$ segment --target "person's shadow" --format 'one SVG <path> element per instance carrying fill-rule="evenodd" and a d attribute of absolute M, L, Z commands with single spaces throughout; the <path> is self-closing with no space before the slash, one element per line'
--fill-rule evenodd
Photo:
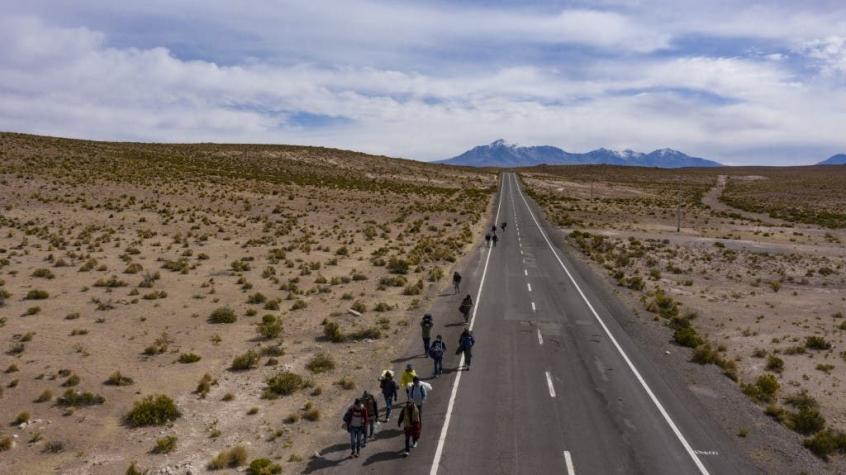
<path fill-rule="evenodd" d="M 373 455 L 367 458 L 362 465 L 367 466 L 376 463 L 389 461 L 404 457 L 403 456 L 403 451 L 385 451 Z"/>

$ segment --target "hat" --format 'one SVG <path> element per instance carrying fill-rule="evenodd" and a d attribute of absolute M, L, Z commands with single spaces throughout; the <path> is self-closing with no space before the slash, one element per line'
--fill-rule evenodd
<path fill-rule="evenodd" d="M 413 364 L 409 363 L 406 365 L 406 369 L 412 369 L 412 365 Z"/>

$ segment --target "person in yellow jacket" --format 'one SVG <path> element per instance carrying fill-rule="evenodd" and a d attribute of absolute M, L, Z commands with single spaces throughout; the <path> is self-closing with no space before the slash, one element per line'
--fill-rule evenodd
<path fill-rule="evenodd" d="M 405 389 L 407 396 L 409 395 L 409 389 L 412 384 L 414 379 L 417 375 L 410 362 L 406 367 L 400 377 L 400 386 Z"/>

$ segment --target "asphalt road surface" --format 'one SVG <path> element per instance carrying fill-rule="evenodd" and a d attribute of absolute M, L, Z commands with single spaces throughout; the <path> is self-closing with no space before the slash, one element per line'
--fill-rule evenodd
<path fill-rule="evenodd" d="M 422 440 L 409 457 L 402 457 L 403 439 L 394 417 L 356 459 L 348 459 L 349 447 L 344 433 L 339 431 L 338 444 L 326 448 L 307 465 L 306 473 L 487 474 L 740 474 L 760 472 L 740 453 L 733 439 L 718 426 L 681 381 L 675 380 L 646 358 L 619 323 L 634 318 L 607 301 L 608 292 L 597 292 L 598 278 L 578 272 L 565 252 L 554 244 L 535 204 L 522 190 L 515 175 L 504 173 L 492 223 L 509 222 L 494 248 L 483 247 L 464 264 L 464 287 L 459 295 L 442 295 L 433 308 L 437 333 L 443 334 L 448 345 L 447 374 L 429 381 L 434 387 L 424 408 Z M 465 293 L 472 293 L 475 303 L 471 323 L 476 342 L 471 371 L 457 370 L 462 362 L 453 352 L 463 321 L 456 307 Z M 407 358 L 394 361 L 397 371 L 410 361 L 422 377 L 431 375 L 431 362 L 422 357 L 421 344 L 416 341 Z"/>

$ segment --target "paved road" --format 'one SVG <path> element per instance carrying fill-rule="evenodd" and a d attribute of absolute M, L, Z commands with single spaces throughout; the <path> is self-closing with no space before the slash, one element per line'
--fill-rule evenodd
<path fill-rule="evenodd" d="M 494 222 L 509 222 L 495 249 L 483 249 L 466 264 L 465 274 L 471 281 L 476 306 L 472 326 L 477 342 L 471 371 L 454 371 L 432 382 L 434 389 L 424 411 L 424 434 L 418 448 L 407 458 L 401 457 L 402 437 L 393 424 L 365 449 L 360 459 L 345 460 L 348 448 L 341 444 L 329 448 L 309 464 L 308 471 L 352 473 L 455 474 L 636 474 L 728 474 L 757 472 L 739 452 L 732 438 L 718 427 L 681 381 L 672 381 L 647 359 L 618 323 L 632 318 L 598 297 L 596 278 L 578 273 L 567 257 L 551 240 L 534 204 L 522 191 L 514 174 L 504 174 Z M 461 321 L 455 309 L 460 296 L 444 298 L 432 308 L 441 330 L 453 350 Z M 410 360 L 427 375 L 430 363 L 421 357 Z M 459 363 L 453 355 L 445 367 L 457 368 Z"/>

